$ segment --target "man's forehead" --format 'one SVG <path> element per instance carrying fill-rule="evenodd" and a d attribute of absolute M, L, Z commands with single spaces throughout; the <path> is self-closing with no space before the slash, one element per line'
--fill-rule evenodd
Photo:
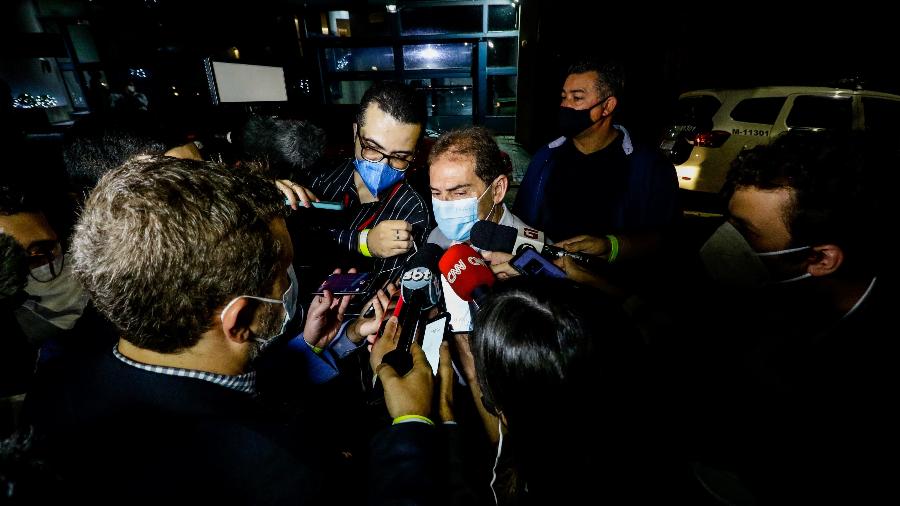
<path fill-rule="evenodd" d="M 599 74 L 595 71 L 588 71 L 590 72 L 569 74 L 564 84 L 564 89 L 567 91 L 576 91 L 580 90 L 586 92 L 591 91 L 595 91 L 599 78 Z"/>

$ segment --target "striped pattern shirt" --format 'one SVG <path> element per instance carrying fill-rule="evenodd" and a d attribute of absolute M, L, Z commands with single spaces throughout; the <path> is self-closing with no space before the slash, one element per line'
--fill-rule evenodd
<path fill-rule="evenodd" d="M 355 166 L 352 159 L 332 171 L 328 171 L 316 177 L 308 187 L 320 200 L 345 202 L 347 196 L 349 222 L 340 228 L 329 230 L 329 235 L 343 248 L 357 256 L 362 265 L 368 265 L 370 261 L 358 253 L 359 227 L 374 215 L 375 219 L 366 227 L 371 229 L 384 220 L 404 220 L 412 225 L 412 233 L 417 247 L 422 245 L 432 227 L 432 221 L 424 199 L 405 181 L 385 206 L 382 200 L 390 197 L 391 189 L 387 189 L 379 195 L 379 201 L 364 204 L 360 202 L 354 179 Z M 371 270 L 373 274 L 372 282 L 368 285 L 374 289 L 380 288 L 385 282 L 398 276 L 407 258 L 416 252 L 415 248 L 407 254 L 386 258 L 373 258 Z"/>
<path fill-rule="evenodd" d="M 145 364 L 131 360 L 123 355 L 118 351 L 117 346 L 113 346 L 113 353 L 116 358 L 127 365 L 150 372 L 172 376 L 192 378 L 198 379 L 219 385 L 232 390 L 249 394 L 254 394 L 256 390 L 256 372 L 253 371 L 239 375 L 225 375 L 202 371 L 164 366 Z"/>

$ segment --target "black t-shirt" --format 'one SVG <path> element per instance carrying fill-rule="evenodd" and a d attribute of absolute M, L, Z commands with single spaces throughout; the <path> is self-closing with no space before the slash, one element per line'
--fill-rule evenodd
<path fill-rule="evenodd" d="M 544 223 L 539 225 L 551 240 L 559 241 L 583 234 L 598 236 L 616 232 L 613 228 L 616 211 L 623 204 L 622 200 L 627 188 L 628 163 L 622 145 L 623 136 L 619 134 L 607 147 L 599 151 L 586 155 L 577 150 L 571 138 L 557 149 L 556 167 L 547 183 L 545 201 L 547 206 Z"/>

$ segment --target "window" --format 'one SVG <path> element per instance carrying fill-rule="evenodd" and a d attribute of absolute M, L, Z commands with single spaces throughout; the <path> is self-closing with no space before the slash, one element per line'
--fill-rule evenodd
<path fill-rule="evenodd" d="M 488 76 L 487 84 L 488 86 L 488 115 L 513 116 L 516 114 L 516 92 L 517 76 L 513 75 L 509 76 Z"/>
<path fill-rule="evenodd" d="M 681 126 L 693 126 L 705 130 L 711 130 L 713 125 L 712 119 L 722 103 L 715 97 L 707 95 L 699 96 L 686 97 L 679 100 L 677 105 L 675 117 L 675 124 Z"/>
<path fill-rule="evenodd" d="M 774 125 L 787 97 L 769 97 L 767 98 L 753 98 L 742 100 L 735 106 L 730 115 L 733 120 L 745 122 Z"/>
<path fill-rule="evenodd" d="M 467 69 L 471 68 L 472 62 L 473 44 L 467 43 L 459 43 L 455 44 L 428 44 L 403 46 L 403 56 L 406 69 L 443 69 L 462 68 Z"/>
<path fill-rule="evenodd" d="M 852 125 L 851 99 L 847 97 L 834 97 L 808 95 L 804 96 L 796 96 L 791 111 L 786 121 L 787 126 L 791 129 L 818 130 L 849 130 Z"/>
<path fill-rule="evenodd" d="M 895 133 L 900 132 L 900 101 L 868 97 L 862 98 L 865 121 L 865 127 L 867 131 L 879 133 Z"/>
<path fill-rule="evenodd" d="M 451 33 L 461 33 L 482 32 L 483 23 L 482 14 L 482 5 L 474 6 L 459 6 L 425 7 L 417 8 L 405 7 L 400 11 L 402 31 L 402 35 L 429 35 Z"/>
<path fill-rule="evenodd" d="M 514 37 L 510 38 L 493 38 L 488 40 L 488 48 L 487 65 L 491 67 L 505 66 L 512 67 L 517 66 L 518 48 L 518 39 Z"/>
<path fill-rule="evenodd" d="M 335 104 L 360 104 L 363 93 L 374 83 L 371 81 L 355 80 L 357 81 L 340 81 L 332 82 L 329 87 L 331 102 Z"/>
<path fill-rule="evenodd" d="M 417 79 L 406 81 L 424 95 L 429 116 L 471 116 L 473 112 L 473 93 L 472 78 L 445 78 Z"/>
<path fill-rule="evenodd" d="M 510 5 L 496 5 L 488 7 L 488 31 L 500 31 L 517 30 L 517 7 Z"/>
<path fill-rule="evenodd" d="M 392 47 L 362 47 L 358 48 L 325 48 L 325 57 L 328 70 L 334 72 L 361 71 L 373 71 L 394 70 L 394 56 Z"/>

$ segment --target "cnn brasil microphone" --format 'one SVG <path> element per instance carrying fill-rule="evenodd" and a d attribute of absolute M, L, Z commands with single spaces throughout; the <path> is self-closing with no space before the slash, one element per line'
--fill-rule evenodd
<path fill-rule="evenodd" d="M 422 312 L 436 305 L 441 300 L 441 288 L 438 276 L 435 272 L 440 257 L 444 250 L 434 244 L 426 244 L 405 263 L 407 269 L 401 277 L 400 297 L 393 313 L 398 319 L 400 334 L 396 348 L 385 355 L 382 360 L 393 367 L 402 377 L 412 368 L 412 359 L 410 349 L 422 320 Z M 379 337 L 383 333 L 384 323 L 379 330 Z"/>
<path fill-rule="evenodd" d="M 475 223 L 471 232 L 471 241 L 473 245 L 483 250 L 508 252 L 515 255 L 521 252 L 523 248 L 531 247 L 538 251 L 544 257 L 552 260 L 564 256 L 568 256 L 588 267 L 599 267 L 607 262 L 598 256 L 575 252 L 569 252 L 564 249 L 547 243 L 543 232 L 527 227 L 519 228 L 498 224 L 484 219 Z"/>
<path fill-rule="evenodd" d="M 456 294 L 463 300 L 473 302 L 478 306 L 481 299 L 489 292 L 495 281 L 495 277 L 492 271 L 487 265 L 483 257 L 467 244 L 457 244 L 448 248 L 438 263 L 440 271 Z"/>

